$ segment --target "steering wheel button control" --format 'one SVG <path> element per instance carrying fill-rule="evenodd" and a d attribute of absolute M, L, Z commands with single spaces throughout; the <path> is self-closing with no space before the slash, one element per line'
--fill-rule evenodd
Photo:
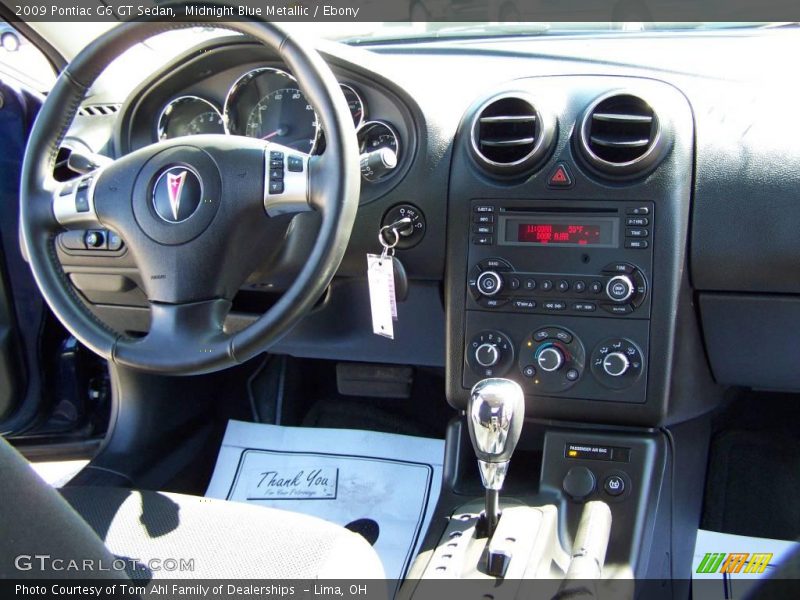
<path fill-rule="evenodd" d="M 303 161 L 301 157 L 292 155 L 289 155 L 287 161 L 288 170 L 292 172 L 303 172 Z"/>
<path fill-rule="evenodd" d="M 269 194 L 282 194 L 284 190 L 284 185 L 283 181 L 277 180 L 269 180 Z"/>
<path fill-rule="evenodd" d="M 87 248 L 94 249 L 100 249 L 106 246 L 106 234 L 102 231 L 95 230 L 91 230 L 86 232 L 85 239 L 85 243 Z"/>
<path fill-rule="evenodd" d="M 88 187 L 79 187 L 75 195 L 75 208 L 77 212 L 89 212 L 90 208 L 89 204 L 89 200 Z"/>
<path fill-rule="evenodd" d="M 604 490 L 609 496 L 616 497 L 622 495 L 625 491 L 625 482 L 623 478 L 617 475 L 611 475 L 606 478 L 604 484 Z"/>

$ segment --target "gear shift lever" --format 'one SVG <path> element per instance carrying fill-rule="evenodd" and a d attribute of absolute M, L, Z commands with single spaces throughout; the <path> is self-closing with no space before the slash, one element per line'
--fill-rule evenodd
<path fill-rule="evenodd" d="M 499 519 L 499 492 L 502 488 L 510 460 L 520 436 L 524 418 L 524 395 L 520 386 L 511 380 L 500 378 L 490 378 L 479 381 L 472 389 L 468 407 L 468 425 L 471 439 L 477 458 L 483 484 L 486 490 L 485 522 L 488 535 L 492 535 Z"/>

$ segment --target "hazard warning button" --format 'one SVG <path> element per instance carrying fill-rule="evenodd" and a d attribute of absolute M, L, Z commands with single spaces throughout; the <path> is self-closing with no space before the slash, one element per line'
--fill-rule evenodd
<path fill-rule="evenodd" d="M 567 167 L 564 163 L 558 163 L 551 172 L 548 178 L 548 186 L 554 188 L 567 188 L 573 186 L 573 179 Z"/>

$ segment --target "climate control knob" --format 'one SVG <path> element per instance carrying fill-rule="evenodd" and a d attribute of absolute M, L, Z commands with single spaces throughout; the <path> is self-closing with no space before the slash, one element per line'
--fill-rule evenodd
<path fill-rule="evenodd" d="M 602 368 L 606 374 L 612 377 L 621 377 L 627 372 L 630 367 L 630 362 L 627 356 L 621 352 L 612 352 L 605 356 L 602 363 Z"/>
<path fill-rule="evenodd" d="M 626 275 L 617 275 L 609 280 L 606 286 L 606 294 L 612 301 L 619 302 L 623 302 L 629 299 L 634 294 L 635 288 L 634 283 L 630 277 Z"/>
<path fill-rule="evenodd" d="M 477 277 L 477 288 L 480 293 L 485 296 L 493 296 L 499 293 L 503 287 L 503 279 L 496 271 L 484 271 Z"/>
<path fill-rule="evenodd" d="M 561 350 L 554 346 L 543 346 L 536 352 L 536 361 L 540 369 L 546 372 L 555 372 L 563 366 L 564 362 L 564 355 Z"/>
<path fill-rule="evenodd" d="M 496 345 L 488 343 L 483 343 L 476 349 L 474 354 L 476 362 L 482 367 L 487 368 L 495 366 L 500 361 L 500 353 Z"/>

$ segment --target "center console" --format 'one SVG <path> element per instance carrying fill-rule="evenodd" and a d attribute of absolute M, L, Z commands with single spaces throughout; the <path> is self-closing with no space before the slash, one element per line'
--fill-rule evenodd
<path fill-rule="evenodd" d="M 693 121 L 688 101 L 675 87 L 654 80 L 620 76 L 563 75 L 518 80 L 477 100 L 464 116 L 454 142 L 448 201 L 447 273 L 445 291 L 447 327 L 447 394 L 450 405 L 467 412 L 448 431 L 441 529 L 433 528 L 415 571 L 419 576 L 492 577 L 496 566 L 474 556 L 514 556 L 507 568 L 526 577 L 570 577 L 570 554 L 582 553 L 581 523 L 597 520 L 596 502 L 608 507 L 609 534 L 602 577 L 660 578 L 689 571 L 704 468 L 676 450 L 702 455 L 707 439 L 698 419 L 716 401 L 706 365 L 693 349 L 702 347 L 686 268 L 693 157 Z M 465 422 L 474 417 L 474 392 L 499 377 L 517 384 L 524 395 L 525 423 L 500 504 L 519 518 L 540 523 L 515 551 L 480 531 L 481 489 Z M 451 567 L 475 563 L 479 569 L 454 575 Z M 495 513 L 493 496 L 487 496 L 486 513 Z M 454 561 L 456 551 L 473 558 Z M 460 546 L 449 535 L 468 540 Z M 681 478 L 672 477 L 680 464 Z"/>
<path fill-rule="evenodd" d="M 518 200 L 481 200 L 472 200 L 468 264 L 463 385 L 468 388 L 481 378 L 512 375 L 528 394 L 547 394 L 561 397 L 644 403 L 646 399 L 647 365 L 651 295 L 655 209 L 654 202 L 615 202 Z"/>

